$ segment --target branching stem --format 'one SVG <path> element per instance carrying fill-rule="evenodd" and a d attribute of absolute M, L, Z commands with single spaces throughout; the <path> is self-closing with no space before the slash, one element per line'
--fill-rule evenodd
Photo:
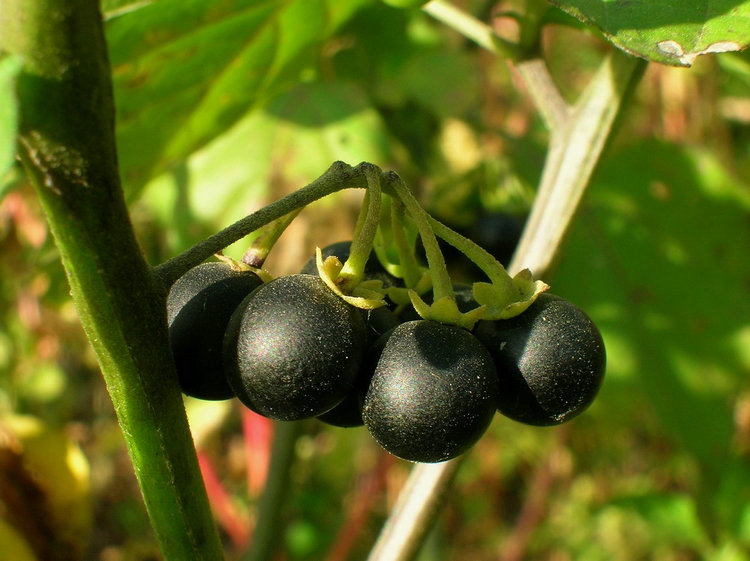
<path fill-rule="evenodd" d="M 304 187 L 270 204 L 213 235 L 166 262 L 154 268 L 154 272 L 164 287 L 168 287 L 191 268 L 201 263 L 216 253 L 254 231 L 283 216 L 335 192 L 348 188 L 367 188 L 367 180 L 363 165 L 353 167 L 342 162 L 335 162 L 321 177 Z"/>
<path fill-rule="evenodd" d="M 446 267 L 445 261 L 430 223 L 429 216 L 419 204 L 401 178 L 395 177 L 391 184 L 398 197 L 417 226 L 424 247 L 433 285 L 433 301 L 446 297 L 455 298 L 451 280 Z"/>
<path fill-rule="evenodd" d="M 461 34 L 487 50 L 503 57 L 513 59 L 517 54 L 517 46 L 510 42 L 498 36 L 490 26 L 466 12 L 445 0 L 433 0 L 423 6 L 422 10 L 439 21 L 452 28 Z"/>

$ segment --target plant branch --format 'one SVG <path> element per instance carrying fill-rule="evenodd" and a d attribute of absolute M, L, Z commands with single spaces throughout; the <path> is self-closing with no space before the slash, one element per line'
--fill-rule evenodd
<path fill-rule="evenodd" d="M 437 20 L 461 34 L 487 50 L 503 57 L 512 59 L 517 56 L 517 46 L 510 42 L 498 36 L 490 26 L 466 12 L 455 6 L 446 0 L 433 0 L 423 6 L 422 10 Z"/>
<path fill-rule="evenodd" d="M 279 521 L 281 512 L 289 486 L 291 465 L 294 459 L 294 446 L 301 427 L 301 422 L 276 422 L 274 425 L 273 440 L 266 482 L 259 504 L 257 522 L 253 531 L 251 544 L 249 549 L 243 557 L 243 561 L 264 561 L 272 558 L 272 554 L 280 534 Z"/>
<path fill-rule="evenodd" d="M 184 252 L 154 268 L 154 273 L 164 287 L 169 287 L 181 276 L 190 269 L 245 236 L 273 221 L 330 194 L 348 188 L 368 188 L 365 170 L 371 164 L 363 164 L 353 167 L 342 162 L 334 162 L 326 172 L 315 181 L 268 205 L 193 246 Z"/>
<path fill-rule="evenodd" d="M 142 255 L 131 226 L 119 178 L 114 133 L 114 108 L 110 67 L 98 3 L 85 0 L 3 0 L 0 11 L 0 47 L 19 56 L 25 66 L 17 84 L 20 103 L 19 154 L 44 209 L 62 259 L 79 317 L 99 362 L 164 560 L 221 560 L 224 555 L 205 492 L 169 348 L 164 297 Z"/>
<path fill-rule="evenodd" d="M 527 87 L 528 93 L 548 128 L 554 133 L 567 125 L 571 118 L 572 109 L 561 95 L 550 74 L 545 61 L 540 58 L 531 58 L 518 63 L 516 67 Z"/>
<path fill-rule="evenodd" d="M 375 545 L 371 551 L 367 561 L 409 561 L 415 557 L 443 505 L 449 489 L 464 456 L 446 462 L 435 464 L 416 464 L 398 498 L 396 504 L 388 518 Z"/>
<path fill-rule="evenodd" d="M 616 119 L 646 66 L 646 62 L 614 50 L 605 60 L 567 117 L 553 110 L 549 116 L 552 120 L 550 144 L 539 189 L 525 229 L 515 254 L 508 268 L 511 274 L 525 268 L 531 269 L 536 277 L 543 277 L 551 267 L 568 231 L 594 169 L 607 142 L 611 137 Z M 525 79 L 531 79 L 530 90 L 538 89 L 540 72 L 522 74 Z M 539 95 L 539 103 L 549 108 L 549 99 Z"/>

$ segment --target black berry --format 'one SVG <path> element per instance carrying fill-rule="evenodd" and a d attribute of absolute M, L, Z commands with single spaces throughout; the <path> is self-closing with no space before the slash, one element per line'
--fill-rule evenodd
<path fill-rule="evenodd" d="M 167 298 L 167 313 L 171 346 L 176 366 L 180 386 L 184 394 L 207 400 L 220 400 L 230 398 L 234 395 L 226 379 L 222 357 L 222 343 L 226 327 L 232 314 L 242 300 L 263 282 L 252 271 L 239 271 L 224 263 L 212 262 L 194 267 L 173 284 Z"/>
<path fill-rule="evenodd" d="M 257 289 L 240 304 L 228 326 L 224 343 L 224 353 L 229 383 L 242 403 L 257 413 L 278 420 L 296 420 L 323 414 L 341 402 L 352 388 L 361 365 L 366 343 L 366 327 L 361 313 L 334 294 L 318 276 L 298 274 L 275 279 Z"/>
<path fill-rule="evenodd" d="M 544 293 L 524 312 L 515 318 L 495 321 L 480 321 L 473 332 L 489 349 L 495 361 L 500 381 L 499 411 L 510 418 L 531 425 L 543 426 L 560 424 L 578 415 L 590 405 L 599 390 L 605 372 L 606 354 L 603 340 L 599 331 L 591 319 L 574 304 L 555 295 Z"/>
<path fill-rule="evenodd" d="M 405 322 L 394 329 L 388 338 L 376 367 L 365 398 L 362 415 L 366 426 L 375 439 L 389 452 L 403 459 L 418 462 L 438 462 L 456 457 L 472 446 L 485 432 L 495 413 L 498 396 L 498 381 L 492 359 L 486 348 L 469 332 L 461 328 L 424 320 Z"/>

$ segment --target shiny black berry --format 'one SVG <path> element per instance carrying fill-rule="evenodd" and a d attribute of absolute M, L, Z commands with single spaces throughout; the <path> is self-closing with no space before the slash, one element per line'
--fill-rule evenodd
<path fill-rule="evenodd" d="M 461 328 L 425 320 L 405 322 L 394 329 L 388 338 L 376 367 L 365 398 L 362 415 L 366 426 L 375 439 L 389 452 L 401 458 L 416 462 L 440 462 L 456 457 L 467 450 L 482 436 L 495 414 L 498 396 L 498 379 L 490 353 L 472 334 Z"/>
<path fill-rule="evenodd" d="M 545 292 L 521 315 L 507 320 L 480 321 L 473 332 L 489 349 L 495 361 L 500 381 L 499 411 L 507 417 L 527 424 L 540 426 L 557 425 L 573 418 L 585 410 L 593 401 L 601 385 L 605 371 L 606 355 L 603 339 L 595 324 L 583 311 L 569 301 Z"/>
<path fill-rule="evenodd" d="M 173 284 L 167 298 L 167 314 L 171 347 L 175 362 L 180 386 L 184 394 L 207 400 L 229 399 L 234 395 L 226 379 L 222 357 L 222 343 L 226 327 L 232 314 L 242 300 L 263 282 L 252 271 L 239 271 L 224 263 L 210 262 L 194 267 Z"/>
<path fill-rule="evenodd" d="M 275 279 L 258 288 L 240 304 L 229 323 L 224 342 L 224 358 L 230 385 L 241 402 L 257 413 L 278 420 L 295 420 L 321 415 L 341 402 L 353 387 L 362 362 L 367 334 L 361 311 L 346 303 L 329 289 L 318 276 L 297 274 Z"/>
<path fill-rule="evenodd" d="M 400 323 L 398 317 L 386 307 L 382 307 L 372 310 L 362 310 L 368 330 L 367 349 L 363 362 L 352 389 L 338 405 L 329 411 L 317 417 L 318 419 L 328 424 L 340 427 L 355 427 L 363 425 L 362 412 L 363 401 L 372 378 L 375 367 L 389 335 Z"/>

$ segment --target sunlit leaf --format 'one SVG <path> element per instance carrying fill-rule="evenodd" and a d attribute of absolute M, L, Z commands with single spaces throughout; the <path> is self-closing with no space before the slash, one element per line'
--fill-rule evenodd
<path fill-rule="evenodd" d="M 144 189 L 141 200 L 166 228 L 171 252 L 183 249 L 200 234 L 199 225 L 206 224 L 214 230 L 231 223 L 258 208 L 259 201 L 280 196 L 271 192 L 271 184 L 287 185 L 291 188 L 298 188 L 320 175 L 333 161 L 340 160 L 354 164 L 367 161 L 383 165 L 389 153 L 386 131 L 377 113 L 368 103 L 366 96 L 355 84 L 310 83 L 301 85 L 278 97 L 267 107 L 250 112 L 224 133 L 190 155 L 179 165 L 153 179 Z"/>
<path fill-rule="evenodd" d="M 709 540 L 698 516 L 694 498 L 686 495 L 678 494 L 645 494 L 619 498 L 613 501 L 609 505 L 632 511 L 645 521 L 651 531 L 650 539 L 654 542 L 652 546 L 657 547 L 667 544 L 679 544 L 685 546 L 692 546 L 699 549 L 708 545 Z"/>
<path fill-rule="evenodd" d="M 576 223 L 558 274 L 552 280 L 555 291 L 583 306 L 600 325 L 607 343 L 609 334 L 614 342 L 608 357 L 608 368 L 635 381 L 626 394 L 613 393 L 624 386 L 613 384 L 609 393 L 606 378 L 602 394 L 608 401 L 632 404 L 639 390 L 659 417 L 666 435 L 718 472 L 732 453 L 734 398 L 745 380 L 735 343 L 750 314 L 750 260 L 746 259 L 750 231 L 748 189 L 728 174 L 710 153 L 651 141 L 625 150 L 604 163 L 590 193 L 588 205 Z"/>
<path fill-rule="evenodd" d="M 21 63 L 18 58 L 10 56 L 0 57 L 0 183 L 15 162 L 15 154 L 18 108 L 15 89 L 15 79 L 21 69 Z"/>
<path fill-rule="evenodd" d="M 742 50 L 750 43 L 750 2 L 737 0 L 708 0 L 676 2 L 669 0 L 550 0 L 556 5 L 580 19 L 596 26 L 617 46 L 633 54 L 661 63 L 690 67 L 698 56 L 705 54 Z"/>
<path fill-rule="evenodd" d="M 332 0 L 228 0 L 219 4 L 195 0 L 161 0 L 153 3 L 111 5 L 114 14 L 107 22 L 107 38 L 109 43 L 118 112 L 118 137 L 120 161 L 127 189 L 136 189 L 153 174 L 180 160 L 223 132 L 249 111 L 298 81 L 301 72 L 317 59 L 321 43 L 343 22 L 370 0 L 339 2 Z"/>

